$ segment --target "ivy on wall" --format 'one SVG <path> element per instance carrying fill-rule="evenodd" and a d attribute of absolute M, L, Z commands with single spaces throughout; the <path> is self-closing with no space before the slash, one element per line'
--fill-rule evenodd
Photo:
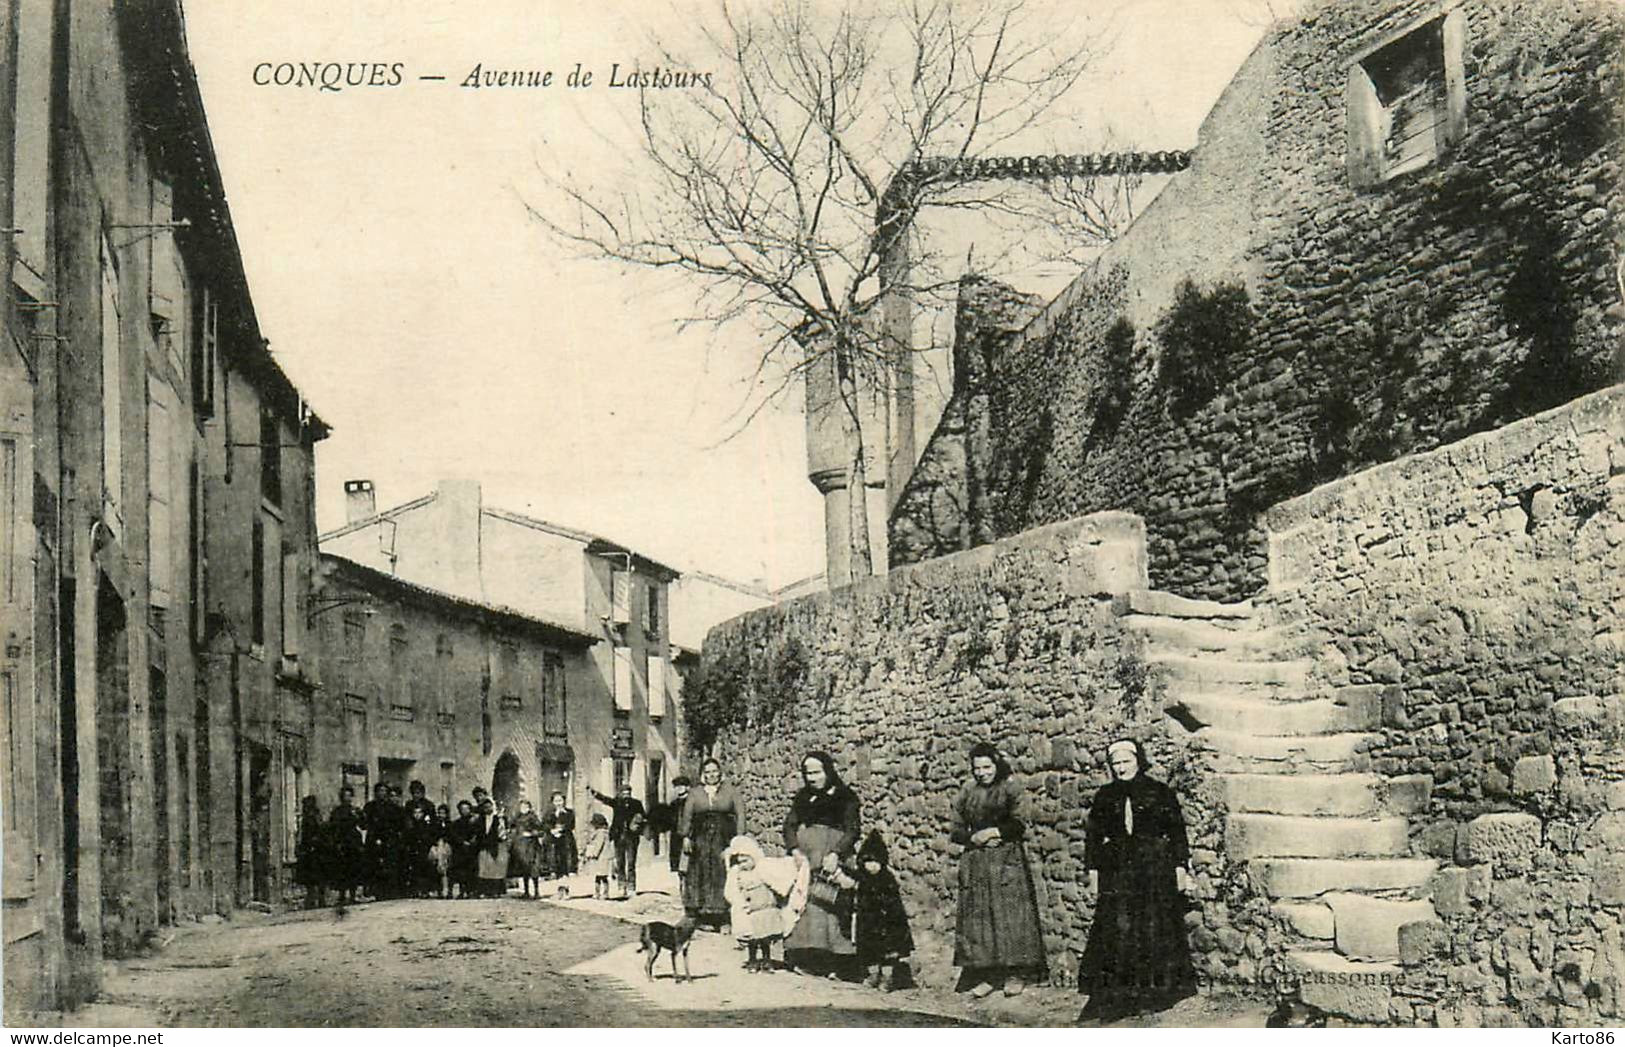
<path fill-rule="evenodd" d="M 1177 287 L 1172 305 L 1155 326 L 1155 335 L 1162 348 L 1158 379 L 1168 395 L 1170 407 L 1176 415 L 1187 416 L 1211 401 L 1235 375 L 1237 367 L 1247 359 L 1251 347 L 1255 317 L 1247 290 L 1240 283 L 1220 282 L 1204 290 L 1188 278 Z"/>

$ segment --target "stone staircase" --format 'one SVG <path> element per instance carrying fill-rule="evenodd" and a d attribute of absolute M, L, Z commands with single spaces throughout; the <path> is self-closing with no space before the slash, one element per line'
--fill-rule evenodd
<path fill-rule="evenodd" d="M 1388 779 L 1371 773 L 1364 749 L 1380 737 L 1381 687 L 1338 685 L 1317 678 L 1310 639 L 1290 626 L 1264 627 L 1251 603 L 1224 604 L 1136 590 L 1118 597 L 1117 610 L 1125 626 L 1145 637 L 1148 661 L 1162 680 L 1171 730 L 1188 732 L 1209 751 L 1226 804 L 1225 848 L 1231 861 L 1246 862 L 1247 874 L 1294 936 L 1285 960 L 1301 980 L 1302 999 L 1336 1014 L 1371 1022 L 1387 1020 L 1387 993 L 1367 989 L 1399 981 L 1400 927 L 1437 918 L 1426 893 L 1437 862 L 1409 857 L 1407 815 L 1426 807 L 1429 783 L 1426 779 Z"/>

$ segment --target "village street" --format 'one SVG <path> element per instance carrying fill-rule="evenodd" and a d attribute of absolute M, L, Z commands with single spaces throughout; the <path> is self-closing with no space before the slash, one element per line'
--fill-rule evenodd
<path fill-rule="evenodd" d="M 338 918 L 332 909 L 268 915 L 245 911 L 232 921 L 193 924 L 177 929 L 151 955 L 110 965 L 100 999 L 72 1015 L 39 1016 L 40 1023 L 77 1027 L 274 1027 L 869 1026 L 1066 1026 L 1076 1018 L 1079 999 L 1072 991 L 1034 988 L 1015 1001 L 996 995 L 982 1003 L 920 987 L 884 994 L 868 988 L 782 973 L 746 975 L 732 937 L 699 933 L 690 953 L 693 982 L 674 985 L 664 954 L 649 983 L 637 947 L 639 922 L 678 916 L 671 893 L 655 889 L 627 902 L 524 900 L 408 900 L 357 905 Z M 1263 1025 L 1265 1010 L 1261 1005 L 1196 999 L 1156 1018 L 1154 1025 Z"/>

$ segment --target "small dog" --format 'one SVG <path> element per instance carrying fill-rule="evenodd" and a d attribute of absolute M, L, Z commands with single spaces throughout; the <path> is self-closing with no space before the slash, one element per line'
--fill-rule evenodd
<path fill-rule="evenodd" d="M 557 888 L 556 897 L 558 901 L 568 901 L 571 897 L 570 888 L 565 885 L 561 885 Z"/>
<path fill-rule="evenodd" d="M 659 921 L 652 921 L 644 924 L 641 934 L 641 942 L 638 952 L 648 952 L 645 964 L 646 979 L 653 981 L 653 967 L 662 949 L 670 952 L 674 982 L 692 981 L 688 952 L 697 923 L 686 917 L 675 925 Z M 678 974 L 678 956 L 683 960 L 683 975 Z"/>

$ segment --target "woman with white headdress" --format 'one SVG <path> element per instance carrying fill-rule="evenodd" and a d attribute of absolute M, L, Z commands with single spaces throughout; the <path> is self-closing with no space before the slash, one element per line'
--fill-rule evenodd
<path fill-rule="evenodd" d="M 1107 756 L 1113 780 L 1097 791 L 1087 817 L 1085 863 L 1098 883 L 1098 902 L 1080 968 L 1080 991 L 1089 995 L 1081 1018 L 1108 1020 L 1165 1008 L 1194 993 L 1194 978 L 1184 923 L 1186 903 L 1181 893 L 1190 856 L 1181 808 L 1172 789 L 1146 775 L 1147 761 L 1139 742 L 1125 739 L 1108 746 Z"/>
<path fill-rule="evenodd" d="M 962 969 L 961 984 L 977 999 L 992 993 L 995 981 L 1002 982 L 1004 994 L 1013 996 L 1023 992 L 1027 978 L 1043 978 L 1047 968 L 1034 881 L 1023 845 L 1026 826 L 1023 789 L 1010 778 L 1011 768 L 994 746 L 981 742 L 970 751 L 972 778 L 954 801 L 955 826 L 950 839 L 964 846 L 958 873 L 959 899 L 954 963 Z"/>

